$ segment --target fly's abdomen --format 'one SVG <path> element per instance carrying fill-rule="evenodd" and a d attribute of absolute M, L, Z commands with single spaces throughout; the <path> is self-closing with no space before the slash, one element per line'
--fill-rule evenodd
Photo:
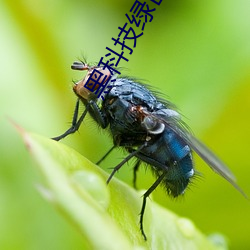
<path fill-rule="evenodd" d="M 143 149 L 137 156 L 137 157 L 151 165 L 154 173 L 159 176 L 165 172 L 165 176 L 162 183 L 165 187 L 167 191 L 171 196 L 175 197 L 181 194 L 183 194 L 189 183 L 191 178 L 194 174 L 192 157 L 190 147 L 182 140 L 171 130 L 165 129 L 163 133 L 157 136 L 152 140 L 153 142 Z"/>
<path fill-rule="evenodd" d="M 173 132 L 170 130 L 165 134 L 166 140 L 168 143 L 168 152 L 171 156 L 168 164 L 168 169 L 163 183 L 167 190 L 169 194 L 175 197 L 181 194 L 183 194 L 189 183 L 191 178 L 194 174 L 193 163 L 190 147 Z"/>
<path fill-rule="evenodd" d="M 184 158 L 179 161 L 175 161 L 174 163 L 170 164 L 167 172 L 166 177 L 163 181 L 163 185 L 164 185 L 169 195 L 176 197 L 184 193 L 185 190 L 190 182 L 190 178 L 194 175 L 193 165 L 191 153 L 187 155 Z"/>

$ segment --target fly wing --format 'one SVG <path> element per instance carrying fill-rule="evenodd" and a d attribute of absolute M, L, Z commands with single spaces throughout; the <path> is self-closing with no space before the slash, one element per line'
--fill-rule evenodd
<path fill-rule="evenodd" d="M 225 164 L 209 149 L 201 142 L 191 134 L 184 128 L 176 123 L 173 127 L 170 123 L 170 128 L 176 133 L 194 150 L 211 168 L 213 170 L 220 175 L 235 187 L 241 194 L 247 198 L 248 198 L 241 188 L 237 185 L 235 176 L 233 174 Z"/>
<path fill-rule="evenodd" d="M 209 149 L 189 132 L 186 126 L 177 115 L 170 115 L 170 111 L 166 110 L 162 110 L 164 111 L 156 112 L 152 115 L 158 118 L 160 123 L 161 122 L 163 123 L 172 130 L 194 150 L 211 168 L 213 170 L 220 175 L 235 187 L 241 194 L 247 198 L 248 198 L 241 188 L 237 185 L 235 176 L 233 174 L 225 164 Z"/>

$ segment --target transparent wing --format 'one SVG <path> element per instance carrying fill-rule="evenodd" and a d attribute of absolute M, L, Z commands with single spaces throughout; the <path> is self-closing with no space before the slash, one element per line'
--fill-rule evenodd
<path fill-rule="evenodd" d="M 178 116 L 165 115 L 159 114 L 154 114 L 150 114 L 152 115 L 161 122 L 167 127 L 168 127 L 172 130 L 194 150 L 211 168 L 213 170 L 220 175 L 230 183 L 244 196 L 248 199 L 247 195 L 245 194 L 241 188 L 237 185 L 235 176 L 233 174 L 225 164 L 209 149 L 201 142 L 190 133 L 186 127 L 182 122 Z M 169 113 L 168 110 L 167 113 Z"/>
<path fill-rule="evenodd" d="M 214 171 L 220 175 L 235 187 L 241 194 L 247 198 L 248 198 L 241 188 L 237 185 L 235 176 L 233 174 L 225 164 L 209 149 L 201 142 L 186 130 L 182 127 L 177 125 L 173 126 L 170 125 L 170 128 L 180 136 L 197 154 L 211 167 Z"/>

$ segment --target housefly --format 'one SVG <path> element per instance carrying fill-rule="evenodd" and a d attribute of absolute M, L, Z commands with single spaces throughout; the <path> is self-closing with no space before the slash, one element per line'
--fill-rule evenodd
<path fill-rule="evenodd" d="M 95 66 L 91 66 L 82 62 L 74 62 L 71 68 L 77 70 L 87 70 L 87 75 L 73 86 L 73 90 L 78 98 L 75 109 L 71 127 L 63 134 L 52 139 L 57 141 L 78 130 L 88 112 L 98 125 L 104 129 L 108 128 L 112 136 L 114 145 L 98 163 L 100 163 L 115 147 L 121 147 L 125 148 L 128 154 L 123 161 L 115 167 L 107 181 L 108 184 L 113 176 L 126 162 L 135 157 L 137 159 L 134 168 L 134 185 L 136 178 L 136 172 L 142 163 L 149 165 L 157 179 L 143 195 L 143 199 L 140 216 L 140 229 L 145 240 L 146 240 L 146 235 L 143 228 L 143 219 L 147 198 L 155 189 L 161 183 L 171 197 L 176 197 L 183 194 L 195 173 L 194 164 L 192 157 L 192 151 L 194 151 L 216 172 L 228 181 L 239 191 L 244 195 L 244 193 L 236 183 L 234 175 L 232 173 L 221 160 L 216 157 L 207 147 L 193 136 L 182 121 L 180 115 L 176 110 L 174 105 L 169 102 L 158 97 L 144 85 L 131 78 L 118 78 L 114 81 L 110 82 L 111 90 L 105 94 L 105 98 L 100 101 L 94 93 L 84 87 L 94 69 L 95 69 L 107 76 L 111 75 L 110 71 L 106 68 Z M 78 117 L 80 101 L 84 104 L 85 108 L 84 112 Z"/>

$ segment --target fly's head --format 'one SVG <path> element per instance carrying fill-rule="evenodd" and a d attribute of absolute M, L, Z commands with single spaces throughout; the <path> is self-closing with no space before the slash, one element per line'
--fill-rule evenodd
<path fill-rule="evenodd" d="M 111 74 L 107 67 L 105 70 L 103 67 L 93 66 L 89 66 L 88 64 L 81 62 L 74 62 L 71 67 L 74 70 L 86 70 L 88 71 L 85 77 L 74 85 L 73 90 L 78 97 L 82 100 L 84 101 L 88 101 L 94 98 L 94 93 L 98 88 L 100 85 L 105 84 L 107 79 L 109 79 L 109 78 Z M 106 80 L 103 79 L 106 77 Z"/>

